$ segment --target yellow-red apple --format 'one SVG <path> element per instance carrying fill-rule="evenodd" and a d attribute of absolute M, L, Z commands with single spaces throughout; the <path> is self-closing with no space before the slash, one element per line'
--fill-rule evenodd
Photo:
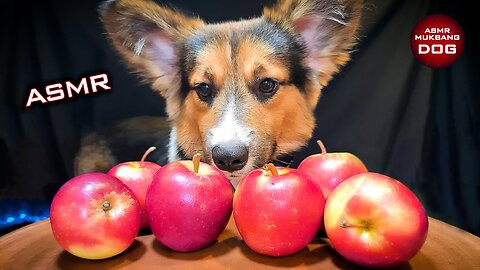
<path fill-rule="evenodd" d="M 309 177 L 295 169 L 290 168 L 276 167 L 269 163 L 264 169 L 253 170 L 241 181 L 234 195 L 233 212 L 236 225 L 239 232 L 246 244 L 254 251 L 261 254 L 278 257 L 293 254 L 306 247 L 316 234 L 322 223 L 325 200 L 320 189 Z"/>
<path fill-rule="evenodd" d="M 200 249 L 214 242 L 225 228 L 231 215 L 233 196 L 233 189 L 229 181 L 221 171 L 210 165 L 200 162 L 200 155 L 195 155 L 193 161 L 179 161 L 170 163 L 164 166 L 155 174 L 146 196 L 146 209 L 151 229 L 157 240 L 165 246 L 175 251 L 188 252 Z"/>
<path fill-rule="evenodd" d="M 321 188 L 326 199 L 334 188 L 342 182 L 352 176 L 361 173 L 368 172 L 367 168 L 359 158 L 352 154 L 347 152 L 327 153 L 326 149 L 322 142 L 319 139 L 317 142 L 321 149 L 321 153 L 312 155 L 306 158 L 299 164 L 298 169 L 311 177 Z"/>
<path fill-rule="evenodd" d="M 155 147 L 150 147 L 144 154 L 140 161 L 134 161 L 121 163 L 115 166 L 108 171 L 108 174 L 116 177 L 128 186 L 132 190 L 139 202 L 142 209 L 142 214 L 141 229 L 149 228 L 145 207 L 145 200 L 147 191 L 152 181 L 154 174 L 162 167 L 156 163 L 145 161 L 145 159 L 148 155 L 150 153 L 156 149 Z"/>
<path fill-rule="evenodd" d="M 131 245 L 139 231 L 141 216 L 141 209 L 139 203 L 131 190 L 117 178 L 103 173 L 87 173 L 73 178 L 64 184 L 55 195 L 51 205 L 50 214 L 50 221 L 53 234 L 60 246 L 73 255 L 88 259 L 102 259 L 114 256 L 122 252 Z"/>
<path fill-rule="evenodd" d="M 326 232 L 332 245 L 343 257 L 362 266 L 375 267 L 391 267 L 407 261 L 416 255 L 426 240 L 428 228 L 428 219 L 424 208 L 413 192 L 400 182 L 387 176 L 375 173 L 363 173 L 351 177 L 336 187 L 327 200 L 324 219 Z"/>

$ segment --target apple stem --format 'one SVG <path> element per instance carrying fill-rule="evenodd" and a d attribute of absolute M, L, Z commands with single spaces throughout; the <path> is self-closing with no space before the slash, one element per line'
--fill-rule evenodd
<path fill-rule="evenodd" d="M 146 158 L 149 154 L 155 150 L 156 150 L 156 147 L 155 147 L 151 146 L 153 147 L 148 148 L 146 152 L 143 155 L 140 162 L 140 167 L 143 167 L 143 163 Z"/>
<path fill-rule="evenodd" d="M 200 161 L 202 156 L 200 153 L 195 153 L 192 159 L 192 160 L 194 167 L 194 172 L 197 173 L 199 172 Z"/>
<path fill-rule="evenodd" d="M 266 170 L 270 171 L 273 176 L 278 176 L 278 172 L 275 166 L 273 165 L 275 164 L 269 163 L 265 165 L 265 170 Z"/>
<path fill-rule="evenodd" d="M 361 224 L 351 224 L 344 220 L 342 220 L 339 225 L 341 226 L 339 227 L 346 228 L 353 228 L 351 227 L 358 228 L 362 228 L 367 229 L 369 228 L 368 224 L 365 223 Z"/>
<path fill-rule="evenodd" d="M 111 209 L 111 205 L 109 201 L 105 201 L 102 203 L 102 207 L 103 211 L 107 212 L 107 211 Z"/>
<path fill-rule="evenodd" d="M 321 150 L 322 155 L 328 154 L 327 153 L 326 149 L 325 147 L 321 140 L 317 140 L 317 144 L 318 144 Z"/>

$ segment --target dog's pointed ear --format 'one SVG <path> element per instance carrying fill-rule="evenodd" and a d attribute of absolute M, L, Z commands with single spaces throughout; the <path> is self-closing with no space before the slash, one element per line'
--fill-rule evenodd
<path fill-rule="evenodd" d="M 161 6 L 150 0 L 110 0 L 103 3 L 99 9 L 102 21 L 107 34 L 114 46 L 126 60 L 130 66 L 167 99 L 167 113 L 172 117 L 177 113 L 178 93 L 180 87 L 179 58 L 178 43 L 205 24 L 200 19 L 187 16 L 171 8 Z"/>
<path fill-rule="evenodd" d="M 350 53 L 357 40 L 356 33 L 359 26 L 362 8 L 362 0 L 279 0 L 274 6 L 264 8 L 264 17 L 269 20 L 297 34 L 301 42 L 305 47 L 306 51 L 307 65 L 315 72 L 322 87 L 326 85 L 341 66 L 345 64 L 350 58 Z"/>

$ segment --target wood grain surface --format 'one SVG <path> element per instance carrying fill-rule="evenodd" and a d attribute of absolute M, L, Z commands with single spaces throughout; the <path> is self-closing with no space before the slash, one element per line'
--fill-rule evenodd
<path fill-rule="evenodd" d="M 94 261 L 77 258 L 62 249 L 56 242 L 52 234 L 49 221 L 45 220 L 27 226 L 3 236 L 0 240 L 0 269 L 9 270 L 62 269 L 66 270 L 87 269 L 137 269 L 141 270 L 158 269 L 242 269 L 250 270 L 269 269 L 358 269 L 359 267 L 345 260 L 330 247 L 326 238 L 316 237 L 308 247 L 293 255 L 280 258 L 273 258 L 256 254 L 245 245 L 239 236 L 232 219 L 226 229 L 219 238 L 217 242 L 206 248 L 192 253 L 180 253 L 171 251 L 162 246 L 151 234 L 138 236 L 132 246 L 120 255 L 104 260 Z M 394 269 L 445 269 L 480 270 L 480 238 L 435 219 L 429 218 L 430 224 L 428 237 L 425 244 L 419 253 L 410 261 L 399 266 Z"/>

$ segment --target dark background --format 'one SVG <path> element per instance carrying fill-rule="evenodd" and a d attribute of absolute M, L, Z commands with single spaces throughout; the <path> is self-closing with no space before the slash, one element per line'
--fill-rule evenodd
<path fill-rule="evenodd" d="M 386 174 L 403 182 L 415 192 L 427 209 L 428 214 L 480 236 L 480 73 L 478 68 L 480 41 L 475 16 L 468 16 L 467 11 L 473 9 L 474 1 L 378 1 L 367 1 L 360 42 L 351 61 L 325 90 L 316 110 L 317 126 L 314 137 L 322 139 L 329 151 L 349 151 L 362 159 L 370 170 Z M 164 116 L 164 101 L 128 71 L 107 41 L 98 18 L 97 8 L 99 1 L 51 1 L 1 1 L 0 6 L 1 13 L 0 70 L 0 221 L 2 227 L 23 224 L 30 220 L 16 216 L 22 212 L 29 216 L 48 215 L 48 204 L 61 184 L 73 177 L 73 160 L 79 146 L 80 138 L 90 132 L 134 116 Z M 465 48 L 459 60 L 449 68 L 434 70 L 421 65 L 413 58 L 409 45 L 409 35 L 416 22 L 424 16 L 432 13 L 444 13 L 456 19 L 465 32 Z M 83 76 L 107 72 L 111 81 L 112 91 L 47 105 L 34 103 L 31 109 L 25 109 L 29 91 L 34 86 L 43 93 L 46 84 L 71 80 L 77 83 Z M 175 6 L 199 15 L 210 22 L 248 18 L 261 13 L 262 4 L 274 2 L 253 0 L 233 1 L 203 1 L 171 0 Z M 318 151 L 313 139 L 309 146 L 295 156 L 295 164 L 308 155 Z M 130 159 L 138 159 L 144 149 L 139 149 Z"/>

